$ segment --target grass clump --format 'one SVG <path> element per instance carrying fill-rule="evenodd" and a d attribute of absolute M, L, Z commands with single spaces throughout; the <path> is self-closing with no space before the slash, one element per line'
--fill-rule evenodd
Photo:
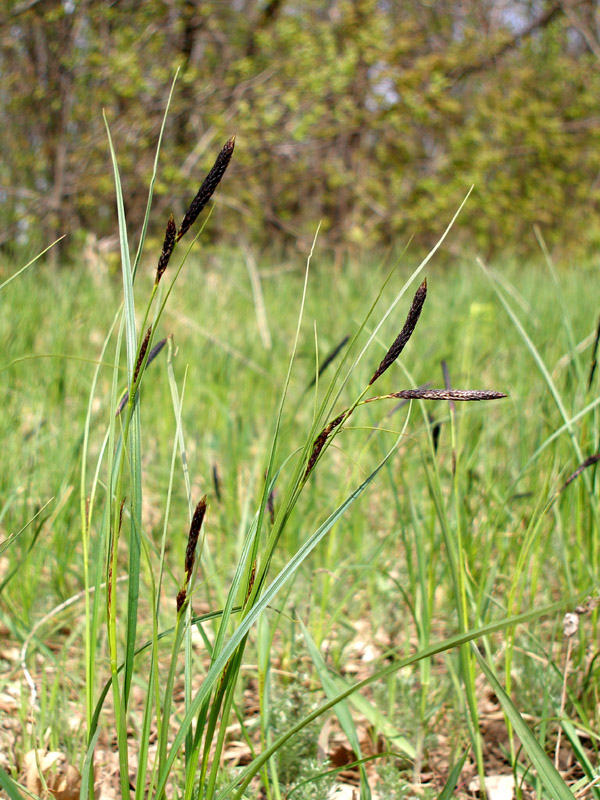
<path fill-rule="evenodd" d="M 102 337 L 79 439 L 73 444 L 67 483 L 54 510 L 43 515 L 34 536 L 9 542 L 16 557 L 55 559 L 44 574 L 65 573 L 54 593 L 65 596 L 79 580 L 79 609 L 59 663 L 81 637 L 86 651 L 72 690 L 85 698 L 85 719 L 79 727 L 81 795 L 92 797 L 107 739 L 117 753 L 120 796 L 197 798 L 321 796 L 335 778 L 327 764 L 316 761 L 315 729 L 325 715 L 334 715 L 354 755 L 361 797 L 370 798 L 373 770 L 356 717 L 358 712 L 393 752 L 421 767 L 428 759 L 427 744 L 450 697 L 465 721 L 464 741 L 452 749 L 452 763 L 470 748 L 481 778 L 485 771 L 477 677 L 483 671 L 536 769 L 536 779 L 552 797 L 569 797 L 567 785 L 520 715 L 510 693 L 515 649 L 514 628 L 566 608 L 570 600 L 552 598 L 541 584 L 545 564 L 543 542 L 552 514 L 556 523 L 553 536 L 566 555 L 563 585 L 574 591 L 594 584 L 597 547 L 596 504 L 593 494 L 595 456 L 587 452 L 597 435 L 595 419 L 583 433 L 574 424 L 581 402 L 590 404 L 589 371 L 573 368 L 576 400 L 569 405 L 507 298 L 506 286 L 492 276 L 492 285 L 549 386 L 572 449 L 573 460 L 555 489 L 537 486 L 539 506 L 523 515 L 513 496 L 531 476 L 515 456 L 524 445 L 518 430 L 485 425 L 481 415 L 458 416 L 456 402 L 505 398 L 505 393 L 453 388 L 449 367 L 442 370 L 444 388 L 399 389 L 386 383 L 401 370 L 409 387 L 429 379 L 439 357 L 463 359 L 457 374 L 470 386 L 473 373 L 487 383 L 476 355 L 481 309 L 458 303 L 450 313 L 440 299 L 432 317 L 449 326 L 439 337 L 449 353 L 425 352 L 408 369 L 398 359 L 414 333 L 425 306 L 427 282 L 420 282 L 403 327 L 386 350 L 380 331 L 436 251 L 419 264 L 375 325 L 374 312 L 395 272 L 391 271 L 358 324 L 341 303 L 342 321 L 331 319 L 325 358 L 314 363 L 301 326 L 308 295 L 308 263 L 301 285 L 300 313 L 294 329 L 264 337 L 265 314 L 257 315 L 264 351 L 244 352 L 244 332 L 224 305 L 243 295 L 233 269 L 212 294 L 208 274 L 186 276 L 193 263 L 181 244 L 226 173 L 235 146 L 233 137 L 225 144 L 178 227 L 170 215 L 154 276 L 144 275 L 142 254 L 152 195 L 136 255 L 131 257 L 117 160 L 112 144 L 122 261 L 122 305 Z M 180 276 L 192 308 L 203 293 L 214 316 L 202 329 L 207 345 L 195 353 L 189 374 L 178 374 L 171 325 L 184 327 L 169 308 Z M 294 682 L 282 698 L 276 675 L 295 662 L 288 654 L 300 630 L 310 660 L 308 670 L 320 697 L 315 703 Z M 390 625 L 386 642 L 369 642 L 373 656 L 348 673 L 345 652 L 358 646 L 354 624 L 361 616 Z M 15 615 L 19 590 L 27 601 L 24 623 L 11 622 L 14 635 L 25 639 L 37 602 L 31 585 L 18 587 L 3 606 L 5 619 Z M 31 747 L 63 746 L 54 733 L 45 739 L 40 722 L 51 722 L 56 708 L 36 719 L 37 696 L 22 705 L 35 721 L 28 734 Z M 590 670 L 585 692 L 572 700 L 572 713 L 593 727 L 596 674 Z M 567 552 L 564 530 L 575 509 L 566 500 L 575 488 L 582 506 L 577 529 L 580 554 Z M 235 768 L 225 765 L 232 721 L 250 753 L 246 763 Z M 256 670 L 255 714 L 244 713 L 246 670 Z M 506 467 L 478 457 L 486 448 L 507 454 Z M 67 538 L 60 552 L 60 537 L 79 516 L 80 541 Z M 408 692 L 414 717 L 408 731 L 400 726 Z M 556 706 L 551 684 L 540 713 L 550 717 Z M 407 692 L 397 684 L 403 669 L 418 675 Z M 441 796 L 453 791 L 459 774 L 449 770 Z M 504 530 L 522 525 L 523 538 L 515 546 Z M 536 429 L 542 453 L 551 435 L 543 424 Z M 502 366 L 508 382 L 523 355 L 515 349 L 514 364 Z M 271 414 L 263 415 L 277 385 L 283 386 Z M 1 774 L 4 791 L 16 791 L 6 768 Z M 429 400 L 446 401 L 431 422 Z M 509 737 L 509 759 L 516 769 L 520 758 Z M 253 272 L 247 307 L 259 296 Z M 384 358 L 369 358 L 374 344 L 382 345 Z M 285 606 L 293 596 L 302 600 L 289 615 Z M 282 302 L 278 284 L 264 293 Z M 59 604 L 47 620 L 70 612 Z M 356 291 L 354 313 L 368 289 Z M 55 538 L 49 546 L 39 534 L 48 530 Z M 364 493 L 378 479 L 369 503 Z M 42 696 L 57 695 L 57 681 Z M 369 395 L 377 379 L 383 393 Z M 22 507 L 23 525 L 34 515 Z M 497 341 L 487 337 L 488 357 Z M 393 782 L 383 766 L 382 784 Z M 503 671 L 506 693 L 496 684 Z M 180 349 L 192 350 L 183 334 Z M 410 449 L 409 424 L 417 446 Z M 447 320 L 456 310 L 461 324 Z M 549 405 L 540 421 L 552 418 Z M 401 781 L 393 790 L 405 797 Z"/>

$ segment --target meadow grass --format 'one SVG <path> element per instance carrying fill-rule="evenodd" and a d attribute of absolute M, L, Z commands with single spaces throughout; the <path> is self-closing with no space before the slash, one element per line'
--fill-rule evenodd
<path fill-rule="evenodd" d="M 575 753 L 570 782 L 593 780 L 597 720 L 596 611 L 584 614 L 572 649 L 567 701 L 560 712 L 565 647 L 559 612 L 480 639 L 480 650 L 454 649 L 400 670 L 402 659 L 498 620 L 560 602 L 565 612 L 596 589 L 598 534 L 594 466 L 556 494 L 581 461 L 598 450 L 597 381 L 586 387 L 596 320 L 597 277 L 591 269 L 498 265 L 498 282 L 473 261 L 457 259 L 450 267 L 428 266 L 429 296 L 416 332 L 399 361 L 380 380 L 377 393 L 425 384 L 444 385 L 440 363 L 445 360 L 452 386 L 502 389 L 511 397 L 499 404 L 460 406 L 452 415 L 446 403 L 396 407 L 394 399 L 361 407 L 317 464 L 272 556 L 277 571 L 376 465 L 404 428 L 400 445 L 367 491 L 306 559 L 291 583 L 250 632 L 241 677 L 230 701 L 242 720 L 242 733 L 259 753 L 284 731 L 278 698 L 309 692 L 297 719 L 288 707 L 289 728 L 321 700 L 382 669 L 385 674 L 346 709 L 351 719 L 338 720 L 350 742 L 357 735 L 350 708 L 375 743 L 380 733 L 410 779 L 435 765 L 439 739 L 444 740 L 442 765 L 451 768 L 470 741 L 484 771 L 488 743 L 478 735 L 482 691 L 478 661 L 484 656 L 489 682 L 499 678 L 552 756 L 559 713 L 564 717 L 562 753 Z M 214 572 L 204 569 L 192 596 L 196 613 L 222 608 L 255 509 L 260 505 L 280 387 L 284 384 L 304 278 L 302 264 L 257 264 L 263 310 L 257 313 L 256 284 L 243 253 L 201 249 L 185 266 L 156 335 L 174 338 L 148 369 L 141 391 L 144 541 L 160 553 L 167 488 L 172 484 L 160 614 L 153 617 L 153 578 L 142 564 L 138 643 L 173 625 L 189 522 L 185 481 L 169 477 L 177 425 L 167 365 L 170 357 L 176 386 L 185 387 L 181 413 L 192 498 L 209 497 L 206 531 Z M 92 407 L 89 447 L 84 451 L 82 435 L 89 392 L 102 342 L 123 297 L 117 278 L 97 281 L 78 264 L 54 275 L 37 266 L 4 289 L 0 332 L 3 356 L 2 456 L 0 463 L 3 539 L 29 525 L 2 555 L 0 619 L 7 640 L 20 647 L 37 621 L 84 588 L 78 477 L 84 452 L 93 475 L 113 393 L 127 386 L 122 367 L 113 391 L 114 346 L 105 352 Z M 85 702 L 84 601 L 80 600 L 51 616 L 29 642 L 26 660 L 39 692 L 31 726 L 28 690 L 18 663 L 7 660 L 0 689 L 20 681 L 19 727 L 2 766 L 16 778 L 24 753 L 37 746 L 62 751 L 80 771 L 87 745 Z M 335 273 L 316 251 L 296 358 L 279 433 L 277 466 L 303 444 L 314 418 L 315 341 L 321 362 L 345 335 L 355 335 L 389 270 L 389 263 L 354 263 Z M 398 330 L 410 300 L 408 296 L 379 332 L 366 363 L 352 372 L 337 407 L 342 411 L 362 391 Z M 258 772 L 269 796 L 279 797 L 308 775 L 285 767 L 284 757 Z M 542 796 L 543 769 L 525 772 L 518 742 L 506 739 L 505 761 Z M 418 262 L 408 252 L 385 289 L 383 309 Z M 109 675 L 106 639 L 98 636 L 96 690 Z M 147 692 L 151 665 L 146 659 L 133 671 L 133 694 Z M 255 688 L 261 719 L 243 719 L 243 694 Z M 198 679 L 207 666 L 202 649 L 194 642 L 186 654 Z M 155 275 L 142 263 L 135 293 L 148 297 Z M 138 735 L 143 731 L 142 704 L 132 707 L 130 723 Z M 162 678 L 171 645 L 156 649 Z M 216 776 L 218 793 L 237 773 L 226 770 Z M 319 796 L 318 784 L 307 783 L 294 796 Z M 358 354 L 374 325 L 368 322 L 352 350 Z M 127 590 L 120 594 L 118 616 L 126 614 Z M 519 717 L 505 704 L 509 724 L 519 726 Z M 274 496 L 275 514 L 284 500 L 278 488 Z M 126 570 L 127 556 L 118 553 L 120 574 Z M 589 405 L 593 408 L 570 425 L 570 420 Z M 183 780 L 183 762 L 172 771 Z M 363 660 L 367 644 L 375 661 Z M 431 433 L 439 425 L 437 450 Z"/>
<path fill-rule="evenodd" d="M 341 275 L 321 265 L 312 283 L 305 271 L 260 270 L 252 254 L 205 253 L 200 267 L 188 259 L 193 244 L 167 269 L 176 244 L 190 230 L 227 169 L 235 138 L 225 144 L 178 227 L 170 216 L 152 284 L 142 258 L 148 214 L 135 256 L 131 253 L 116 157 L 109 137 L 116 187 L 122 266 L 122 291 L 75 266 L 71 274 L 25 274 L 1 287 L 17 320 L 4 330 L 7 384 L 2 522 L 7 526 L 0 599 L 5 634 L 18 644 L 24 690 L 17 694 L 7 672 L 17 734 L 0 769 L 0 785 L 12 799 L 21 796 L 13 778 L 28 761 L 27 788 L 41 793 L 56 789 L 58 778 L 46 769 L 47 749 L 59 751 L 83 800 L 102 790 L 104 768 L 116 775 L 120 796 L 201 798 L 311 796 L 351 761 L 364 799 L 372 798 L 373 762 L 396 759 L 417 783 L 426 768 L 446 775 L 438 798 L 452 796 L 471 748 L 481 787 L 491 768 L 480 674 L 505 715 L 507 732 L 502 758 L 522 784 L 559 799 L 598 790 L 594 783 L 596 681 L 593 643 L 597 619 L 598 505 L 594 484 L 598 445 L 594 380 L 578 344 L 594 345 L 593 314 L 570 316 L 571 304 L 547 250 L 542 292 L 529 301 L 522 273 L 511 280 L 480 262 L 435 272 L 440 300 L 430 305 L 425 347 L 407 346 L 425 304 L 427 281 L 419 286 L 399 335 L 398 312 L 412 282 L 430 263 L 436 248 L 415 268 L 348 267 Z M 349 756 L 318 759 L 309 725 L 332 712 Z M 535 736 L 519 709 L 519 695 L 543 662 L 542 703 L 529 703 L 525 714 L 540 723 Z M 491 409 L 457 410 L 457 402 L 504 396 L 476 390 L 497 385 L 504 379 L 512 401 Z M 560 636 L 539 620 L 570 610 L 562 681 Z M 312 699 L 290 707 L 285 731 L 276 700 L 295 693 Z M 433 743 L 445 728 L 456 733 L 435 760 Z M 297 771 L 285 749 L 298 753 L 302 740 L 308 748 Z M 564 782 L 565 742 L 577 766 Z M 245 768 L 226 752 L 243 741 Z M 577 687 L 569 679 L 572 664 L 584 676 Z M 424 400 L 450 400 L 430 412 Z M 513 731 L 535 770 L 522 759 Z M 555 736 L 554 764 L 546 752 Z M 437 373 L 442 389 L 428 388 Z"/>

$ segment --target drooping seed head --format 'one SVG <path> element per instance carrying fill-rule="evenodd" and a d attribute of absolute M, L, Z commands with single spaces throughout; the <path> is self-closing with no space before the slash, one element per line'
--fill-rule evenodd
<path fill-rule="evenodd" d="M 219 184 L 228 166 L 234 151 L 235 141 L 235 134 L 225 144 L 219 154 L 212 168 L 204 180 L 201 186 L 189 207 L 183 219 L 176 237 L 176 241 L 179 241 L 191 227 Z"/>
<path fill-rule="evenodd" d="M 162 250 L 159 260 L 155 280 L 155 286 L 159 283 L 161 278 L 167 267 L 175 245 L 177 230 L 173 214 L 171 214 L 167 224 Z"/>
<path fill-rule="evenodd" d="M 560 494 L 586 469 L 600 461 L 600 452 L 586 458 L 568 478 L 561 487 L 558 492 Z"/>
<path fill-rule="evenodd" d="M 493 400 L 507 398 L 506 394 L 501 392 L 488 390 L 433 389 L 422 388 L 403 390 L 385 395 L 370 397 L 363 401 L 363 403 L 369 403 L 385 399 L 397 398 L 405 400 L 417 400 L 456 401 L 463 402 Z"/>
<path fill-rule="evenodd" d="M 368 384 L 371 385 L 395 362 L 408 342 L 413 333 L 420 316 L 427 294 L 427 280 L 425 279 L 416 291 L 411 307 L 404 325 L 400 333 L 389 349 Z"/>
<path fill-rule="evenodd" d="M 435 400 L 460 401 L 481 401 L 507 398 L 506 394 L 501 392 L 484 390 L 436 389 L 413 389 L 390 393 L 387 397 L 410 399 Z"/>

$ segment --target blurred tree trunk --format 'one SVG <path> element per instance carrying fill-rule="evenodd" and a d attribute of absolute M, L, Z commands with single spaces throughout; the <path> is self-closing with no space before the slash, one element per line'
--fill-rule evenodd
<path fill-rule="evenodd" d="M 594 242 L 592 221 L 600 207 L 600 138 L 596 100 L 600 94 L 600 35 L 597 0 L 485 0 L 386 0 L 242 0 L 214 5 L 197 0 L 120 0 L 6 0 L 0 12 L 0 147 L 0 219 L 3 242 L 19 237 L 34 249 L 61 234 L 92 228 L 99 238 L 115 232 L 114 186 L 102 113 L 105 109 L 118 157 L 131 233 L 141 225 L 166 98 L 177 65 L 181 69 L 168 120 L 155 192 L 156 236 L 163 234 L 166 213 L 180 213 L 227 136 L 238 131 L 236 156 L 215 201 L 218 206 L 205 235 L 236 242 L 240 233 L 259 244 L 308 246 L 321 219 L 321 242 L 336 249 L 387 246 L 414 233 L 425 247 L 437 238 L 442 220 L 448 220 L 472 183 L 476 189 L 454 232 L 487 250 L 511 241 L 535 248 L 532 225 L 543 225 L 550 241 Z"/>

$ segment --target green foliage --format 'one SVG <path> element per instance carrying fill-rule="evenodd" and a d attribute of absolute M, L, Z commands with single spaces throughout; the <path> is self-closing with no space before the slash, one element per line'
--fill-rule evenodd
<path fill-rule="evenodd" d="M 2 466 L 6 522 L 14 532 L 0 546 L 11 562 L 0 589 L 0 618 L 23 643 L 22 666 L 47 647 L 38 630 L 81 600 L 76 629 L 64 636 L 56 670 L 69 662 L 71 642 L 83 640 L 86 654 L 71 680 L 86 717 L 78 733 L 84 797 L 93 796 L 94 760 L 101 730 L 116 740 L 121 795 L 128 798 L 132 769 L 136 769 L 136 799 L 167 796 L 177 781 L 186 799 L 242 798 L 258 782 L 277 799 L 293 779 L 301 792 L 314 796 L 314 752 L 304 738 L 309 724 L 334 713 L 354 752 L 361 752 L 355 709 L 367 720 L 369 738 L 386 737 L 392 750 L 423 764 L 438 715 L 451 691 L 460 711 L 481 779 L 485 772 L 477 676 L 478 664 L 504 708 L 509 732 L 508 762 L 515 771 L 523 766 L 510 734 L 515 729 L 540 781 L 560 798 L 572 795 L 548 756 L 545 726 L 539 741 L 512 698 L 516 629 L 575 606 L 585 592 L 580 650 L 570 656 L 577 665 L 594 637 L 599 544 L 595 465 L 598 436 L 597 403 L 579 351 L 592 345 L 596 308 L 590 286 L 572 285 L 579 315 L 575 317 L 541 237 L 547 268 L 536 301 L 548 290 L 546 326 L 518 290 L 479 261 L 466 275 L 424 311 L 433 345 L 404 351 L 424 307 L 428 282 L 422 281 L 399 336 L 399 304 L 450 232 L 455 216 L 429 254 L 395 287 L 383 313 L 377 307 L 397 281 L 396 269 L 382 276 L 373 290 L 373 276 L 357 269 L 350 291 L 345 276 L 325 274 L 311 303 L 308 276 L 278 276 L 263 295 L 257 266 L 190 273 L 189 249 L 173 251 L 176 227 L 172 220 L 160 262 L 175 251 L 178 265 L 149 275 L 141 245 L 132 259 L 118 160 L 109 134 L 116 190 L 123 279 L 122 302 L 100 303 L 113 287 L 90 292 L 94 314 L 75 325 L 86 276 L 22 276 L 30 291 L 19 295 L 20 282 L 4 281 L 0 288 L 20 299 L 19 315 L 29 323 L 0 327 L 6 357 L 15 345 L 56 363 L 51 374 L 33 370 L 33 405 L 52 416 L 56 461 L 38 484 L 34 467 L 15 470 L 16 457 L 42 453 L 45 435 L 35 425 L 32 446 L 17 427 L 32 376 L 18 357 L 2 366 L 13 382 L 5 388 L 6 462 Z M 481 392 L 411 390 L 409 398 L 451 400 L 437 412 L 445 440 L 433 440 L 432 419 L 422 403 L 386 411 L 380 406 L 404 396 L 397 383 L 416 385 L 438 372 L 438 342 L 451 366 L 442 370 L 446 384 L 501 375 L 511 388 L 512 404 L 462 415 L 453 406 L 460 399 L 483 399 Z M 302 631 L 314 670 L 320 705 L 302 701 L 270 720 L 272 689 L 287 652 L 294 653 L 296 628 Z M 61 709 L 70 701 L 57 675 L 41 681 L 39 712 L 34 681 L 29 680 L 30 744 L 61 745 Z M 164 389 L 149 356 L 165 322 L 194 328 L 200 318 L 211 347 L 192 351 L 198 372 L 176 376 L 173 341 L 167 342 Z M 67 373 L 73 344 L 89 350 L 87 323 L 100 326 L 83 424 L 69 414 L 68 389 L 83 378 Z M 572 693 L 563 729 L 589 778 L 594 772 L 575 723 L 594 729 L 597 675 L 589 674 L 587 693 Z M 307 396 L 316 370 L 306 313 L 323 320 L 325 336 L 339 341 L 339 321 L 351 333 L 338 361 Z M 357 657 L 360 680 L 343 675 L 345 646 L 356 643 L 353 626 L 362 613 L 372 624 L 367 638 L 377 641 L 379 614 L 396 630 L 368 661 Z M 215 472 L 214 451 L 230 477 L 212 501 L 223 508 L 207 517 L 219 532 L 205 527 L 206 496 L 196 507 L 185 548 L 176 533 Z M 234 713 L 252 754 L 247 764 L 224 775 L 221 766 Z M 245 718 L 238 701 L 247 654 L 254 654 L 260 720 Z M 222 175 L 234 146 L 228 141 L 179 230 L 181 236 Z M 405 685 L 416 722 L 405 731 L 398 723 L 396 674 L 412 671 Z M 185 263 L 190 318 L 170 311 L 180 293 L 172 291 Z M 515 503 L 522 480 L 531 481 L 534 500 L 524 512 Z M 39 620 L 38 609 L 47 604 L 48 585 L 57 598 L 80 590 Z M 188 377 L 195 378 L 193 417 L 184 419 L 184 395 Z M 520 403 L 538 375 L 532 424 Z M 432 665 L 443 653 L 449 677 L 441 691 Z M 360 496 L 387 476 L 389 483 L 367 508 Z M 542 713 L 548 714 L 558 682 L 545 680 Z M 53 487 L 56 500 L 49 512 L 32 493 Z M 389 689 L 385 711 L 370 696 L 374 683 Z M 285 747 L 308 759 L 296 773 L 285 756 Z M 441 797 L 451 794 L 463 765 L 457 761 Z M 365 761 L 360 764 L 362 799 L 371 796 Z M 48 331 L 48 289 L 60 316 Z M 473 269 L 478 266 L 485 282 L 473 300 Z M 503 656 L 505 690 L 498 681 L 494 652 Z M 469 751 L 454 741 L 448 764 Z M 550 470 L 539 456 L 555 442 Z M 572 524 L 577 547 L 569 548 L 564 531 Z M 334 586 L 331 578 L 353 574 L 361 578 Z M 240 321 L 256 319 L 258 339 Z M 187 451 L 185 440 L 195 440 L 203 455 Z M 287 620 L 291 631 L 289 651 L 282 641 Z M 555 633 L 544 632 L 542 647 L 551 647 Z M 209 611 L 193 612 L 203 596 Z M 288 312 L 295 304 L 301 310 L 293 323 Z M 366 399 L 376 378 L 379 395 Z M 81 496 L 73 500 L 78 471 Z M 57 352 L 39 351 L 50 340 Z M 128 390 L 115 414 L 122 385 Z M 175 477 L 179 459 L 184 481 Z"/>
<path fill-rule="evenodd" d="M 416 791 L 414 786 L 402 776 L 401 772 L 395 764 L 391 763 L 387 763 L 378 767 L 377 771 L 378 775 L 378 794 L 388 800 L 408 800 L 415 797 Z M 437 793 L 431 788 L 426 786 L 420 786 L 418 790 L 418 796 L 426 800 L 433 800 L 437 797 Z"/>
<path fill-rule="evenodd" d="M 318 761 L 318 742 L 319 732 L 322 727 L 322 721 L 314 721 L 284 745 L 277 754 L 277 769 L 282 788 L 288 791 L 293 787 L 328 768 L 328 764 Z M 310 701 L 310 694 L 303 685 L 291 683 L 272 700 L 271 721 L 274 739 L 281 735 L 315 709 L 316 703 Z M 299 800 L 306 800 L 326 796 L 328 790 L 333 784 L 333 778 L 322 778 L 314 783 L 309 783 L 293 794 Z M 302 668 L 299 662 L 296 667 Z"/>
<path fill-rule="evenodd" d="M 413 235 L 430 247 L 439 229 L 439 219 L 455 210 L 470 184 L 476 185 L 473 200 L 460 222 L 461 242 L 484 251 L 534 251 L 533 224 L 544 227 L 550 245 L 583 251 L 598 244 L 600 130 L 595 122 L 600 84 L 595 29 L 580 20 L 589 2 L 565 16 L 559 5 L 517 3 L 513 13 L 499 14 L 495 6 L 474 0 L 460 4 L 365 0 L 241 2 L 212 5 L 186 1 L 107 4 L 103 2 L 24 4 L 10 0 L 1 19 L 0 62 L 3 73 L 0 143 L 5 157 L 0 165 L 2 245 L 19 238 L 31 247 L 51 236 L 84 230 L 104 237 L 114 231 L 112 184 L 107 169 L 101 108 L 106 110 L 120 158 L 129 223 L 138 228 L 145 211 L 145 187 L 152 171 L 153 145 L 161 123 L 166 92 L 176 68 L 181 67 L 180 89 L 174 99 L 157 191 L 158 211 L 153 232 L 160 236 L 174 197 L 180 197 L 203 173 L 212 147 L 236 130 L 243 147 L 219 200 L 209 235 L 225 240 L 231 230 L 257 242 L 309 246 L 317 221 L 322 220 L 322 236 L 332 247 L 357 249 L 390 244 Z M 72 235 L 70 253 L 79 255 Z"/>

